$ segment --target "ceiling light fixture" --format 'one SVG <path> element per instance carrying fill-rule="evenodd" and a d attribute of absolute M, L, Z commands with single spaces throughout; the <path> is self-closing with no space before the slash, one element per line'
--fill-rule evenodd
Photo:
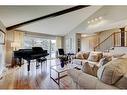
<path fill-rule="evenodd" d="M 101 16 L 96 18 L 95 18 L 89 21 L 88 20 L 88 24 L 96 22 L 103 19 L 102 18 Z"/>

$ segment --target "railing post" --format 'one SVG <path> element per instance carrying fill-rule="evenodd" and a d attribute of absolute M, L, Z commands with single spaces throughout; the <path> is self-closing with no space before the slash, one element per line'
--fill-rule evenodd
<path fill-rule="evenodd" d="M 115 33 L 114 31 L 113 38 L 113 43 L 114 41 L 113 45 L 115 48 L 116 44 Z"/>
<path fill-rule="evenodd" d="M 125 46 L 125 31 L 124 33 L 125 29 L 126 28 L 120 28 L 121 32 L 121 46 Z"/>

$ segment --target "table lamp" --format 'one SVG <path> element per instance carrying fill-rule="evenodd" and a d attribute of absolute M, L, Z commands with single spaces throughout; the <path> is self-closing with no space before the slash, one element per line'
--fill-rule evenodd
<path fill-rule="evenodd" d="M 15 52 L 16 48 L 20 47 L 20 43 L 16 42 L 12 42 L 11 45 L 11 46 Z"/>

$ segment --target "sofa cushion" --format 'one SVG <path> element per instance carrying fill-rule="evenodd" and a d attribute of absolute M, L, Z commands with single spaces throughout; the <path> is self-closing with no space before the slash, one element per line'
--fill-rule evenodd
<path fill-rule="evenodd" d="M 114 85 L 117 87 L 123 89 L 127 89 L 127 73 Z"/>
<path fill-rule="evenodd" d="M 96 65 L 100 62 L 95 62 L 87 60 L 82 60 L 82 64 L 85 64 L 83 63 L 87 62 L 92 65 Z"/>
<path fill-rule="evenodd" d="M 72 63 L 79 65 L 82 65 L 82 61 L 86 61 L 85 60 L 79 59 L 74 59 L 73 58 Z"/>
<path fill-rule="evenodd" d="M 99 61 L 103 56 L 102 52 L 91 52 L 88 58 L 89 61 L 98 62 L 99 62 Z"/>
<path fill-rule="evenodd" d="M 125 55 L 125 53 L 116 53 L 112 55 L 114 59 L 115 58 L 119 58 Z"/>
<path fill-rule="evenodd" d="M 112 57 L 112 53 L 108 52 L 103 52 L 103 57 Z"/>
<path fill-rule="evenodd" d="M 81 89 L 95 89 L 96 87 L 96 86 L 98 79 L 95 77 L 91 75 L 84 73 L 83 73 L 81 74 L 79 75 L 81 76 L 77 75 L 79 76 L 78 80 L 78 84 Z"/>
<path fill-rule="evenodd" d="M 76 54 L 76 59 L 86 59 L 90 56 L 89 55 L 90 52 L 81 51 Z"/>
<path fill-rule="evenodd" d="M 121 57 L 123 58 L 127 58 L 127 54 L 126 54 Z"/>
<path fill-rule="evenodd" d="M 80 76 L 82 74 L 81 70 L 71 69 L 70 69 L 67 71 L 69 76 L 73 79 L 73 81 L 77 83 L 78 82 L 79 74 Z"/>
<path fill-rule="evenodd" d="M 99 79 L 100 80 L 104 82 L 104 83 L 111 84 L 115 84 L 123 75 L 124 77 L 124 75 L 127 71 L 127 58 L 119 58 L 115 60 L 113 60 L 111 61 L 104 65 L 105 66 L 100 67 L 98 71 L 97 70 L 97 75 Z"/>

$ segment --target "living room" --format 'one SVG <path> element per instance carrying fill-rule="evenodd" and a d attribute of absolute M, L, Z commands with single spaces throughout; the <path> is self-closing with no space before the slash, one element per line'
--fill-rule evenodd
<path fill-rule="evenodd" d="M 0 89 L 127 89 L 127 81 L 126 77 L 127 69 L 127 58 L 126 54 L 127 50 L 127 34 L 126 30 L 127 28 L 126 19 L 127 15 L 126 10 L 127 10 L 127 6 L 108 6 L 86 5 L 58 5 L 60 6 L 50 5 L 44 6 L 0 6 L 0 22 L 1 20 L 0 27 L 1 36 L 0 52 L 1 50 L 0 58 L 1 62 L 0 67 Z"/>

